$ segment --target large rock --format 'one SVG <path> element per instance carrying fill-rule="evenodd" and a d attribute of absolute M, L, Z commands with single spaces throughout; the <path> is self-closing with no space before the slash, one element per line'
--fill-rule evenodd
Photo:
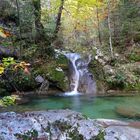
<path fill-rule="evenodd" d="M 93 140 L 97 139 L 114 140 L 118 139 L 121 140 L 139 140 L 140 136 L 140 129 L 132 128 L 136 125 L 131 125 L 128 123 L 112 120 L 94 120 L 88 119 L 83 116 L 79 113 L 73 111 L 67 110 L 54 110 L 49 111 L 27 112 L 20 114 L 13 112 L 0 113 L 0 139 L 3 140 L 11 140 L 26 139 L 30 138 L 35 139 L 39 139 L 45 140 L 49 139 L 54 140 L 87 140 Z"/>
<path fill-rule="evenodd" d="M 60 92 L 64 91 L 68 91 L 69 84 L 67 76 L 67 67 L 68 61 L 64 55 L 57 52 L 56 51 L 56 56 L 55 60 L 52 60 L 50 64 L 49 62 L 46 66 L 46 69 L 43 64 L 43 66 L 41 66 L 43 70 L 44 73 L 46 73 L 47 77 L 50 82 L 50 87 L 54 87 L 52 88 L 56 87 L 62 91 Z"/>
<path fill-rule="evenodd" d="M 105 134 L 104 139 L 107 140 L 139 140 L 140 138 L 140 123 L 136 122 L 137 123 L 129 122 L 131 123 L 114 120 L 111 120 L 101 119 L 102 120 L 97 120 L 98 123 L 100 124 L 100 123 L 104 125 L 105 129 Z"/>
<path fill-rule="evenodd" d="M 17 114 L 13 112 L 5 113 L 0 114 L 0 127 L 1 125 L 0 134 L 0 139 L 5 140 L 16 140 L 18 136 L 19 137 L 23 136 L 24 135 L 28 135 L 27 132 L 29 132 L 33 131 L 37 132 L 38 138 L 55 140 L 56 139 L 62 140 L 62 139 L 66 140 L 69 136 L 72 139 L 77 138 L 75 139 L 82 137 L 82 139 L 89 139 L 94 136 L 96 136 L 99 132 L 98 124 L 97 123 L 90 120 L 85 119 L 83 116 L 78 113 L 68 110 L 58 110 L 60 111 L 36 112 L 29 112 L 21 114 Z"/>

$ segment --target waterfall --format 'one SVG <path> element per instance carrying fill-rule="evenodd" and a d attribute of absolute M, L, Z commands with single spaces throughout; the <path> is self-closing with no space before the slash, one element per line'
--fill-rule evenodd
<path fill-rule="evenodd" d="M 78 93 L 79 79 L 80 77 L 79 72 L 76 65 L 76 60 L 77 60 L 82 57 L 78 54 L 76 53 L 68 53 L 64 55 L 69 59 L 69 60 L 72 65 L 73 69 L 74 69 L 73 74 L 71 81 L 70 86 L 72 91 L 71 92 L 67 92 L 66 95 L 76 95 L 80 93 Z M 72 89 L 73 86 L 75 88 Z"/>
<path fill-rule="evenodd" d="M 65 55 L 69 61 L 69 74 L 68 78 L 69 76 L 70 86 L 70 91 L 72 92 L 66 92 L 65 95 L 75 95 L 84 93 L 89 94 L 95 94 L 96 92 L 96 85 L 93 75 L 88 70 L 88 64 L 89 64 L 91 60 L 91 56 L 89 55 L 86 57 L 80 57 L 82 56 L 76 53 L 66 53 Z"/>

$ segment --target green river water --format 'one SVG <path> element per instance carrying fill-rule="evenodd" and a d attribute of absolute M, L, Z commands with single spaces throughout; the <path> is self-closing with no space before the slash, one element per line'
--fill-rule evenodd
<path fill-rule="evenodd" d="M 59 96 L 48 96 L 50 97 L 36 98 L 32 98 L 32 99 L 29 103 L 24 105 L 20 105 L 13 107 L 8 108 L 7 111 L 30 111 L 55 109 L 69 109 L 80 112 L 88 117 L 93 118 L 99 118 L 114 119 L 127 120 L 131 120 L 130 118 L 124 117 L 120 115 L 116 112 L 116 107 L 122 107 L 127 109 L 129 108 L 133 108 L 139 112 L 140 114 L 140 96 L 126 97 L 99 97 L 81 96 L 65 96 L 67 97 Z M 134 117 L 133 120 L 135 119 Z"/>

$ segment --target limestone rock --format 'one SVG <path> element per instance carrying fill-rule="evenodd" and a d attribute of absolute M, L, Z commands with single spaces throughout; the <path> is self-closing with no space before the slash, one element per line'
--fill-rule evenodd
<path fill-rule="evenodd" d="M 0 113 L 0 139 L 3 140 L 16 140 L 24 138 L 40 139 L 45 140 L 49 139 L 54 140 L 69 140 L 93 140 L 98 138 L 101 137 L 106 140 L 117 140 L 115 139 L 124 140 L 139 140 L 140 136 L 140 129 L 132 128 L 136 125 L 135 124 L 129 123 L 124 122 L 115 120 L 93 120 L 86 118 L 80 114 L 80 113 L 69 110 L 52 110 L 48 111 L 43 111 L 19 113 L 12 112 Z"/>

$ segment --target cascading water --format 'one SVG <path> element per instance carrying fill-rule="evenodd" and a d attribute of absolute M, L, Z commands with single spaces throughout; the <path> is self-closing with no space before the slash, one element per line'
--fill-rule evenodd
<path fill-rule="evenodd" d="M 74 53 L 68 53 L 64 55 L 69 59 L 69 74 L 70 90 L 72 92 L 68 92 L 64 94 L 67 95 L 76 95 L 82 93 L 91 94 L 95 94 L 96 92 L 96 84 L 94 80 L 93 76 L 88 70 L 88 64 L 89 64 L 91 60 L 91 56 L 89 55 L 88 57 L 84 58 L 79 55 L 80 54 Z"/>
<path fill-rule="evenodd" d="M 76 60 L 77 60 L 82 57 L 78 54 L 76 53 L 69 53 L 65 54 L 65 55 L 69 60 L 72 65 L 71 64 L 71 69 L 73 66 L 73 72 L 70 73 L 72 73 L 71 76 L 72 74 L 70 85 L 71 92 L 66 92 L 65 95 L 75 95 L 79 94 L 78 90 L 79 82 L 79 76 L 80 78 L 79 72 L 76 66 Z"/>

